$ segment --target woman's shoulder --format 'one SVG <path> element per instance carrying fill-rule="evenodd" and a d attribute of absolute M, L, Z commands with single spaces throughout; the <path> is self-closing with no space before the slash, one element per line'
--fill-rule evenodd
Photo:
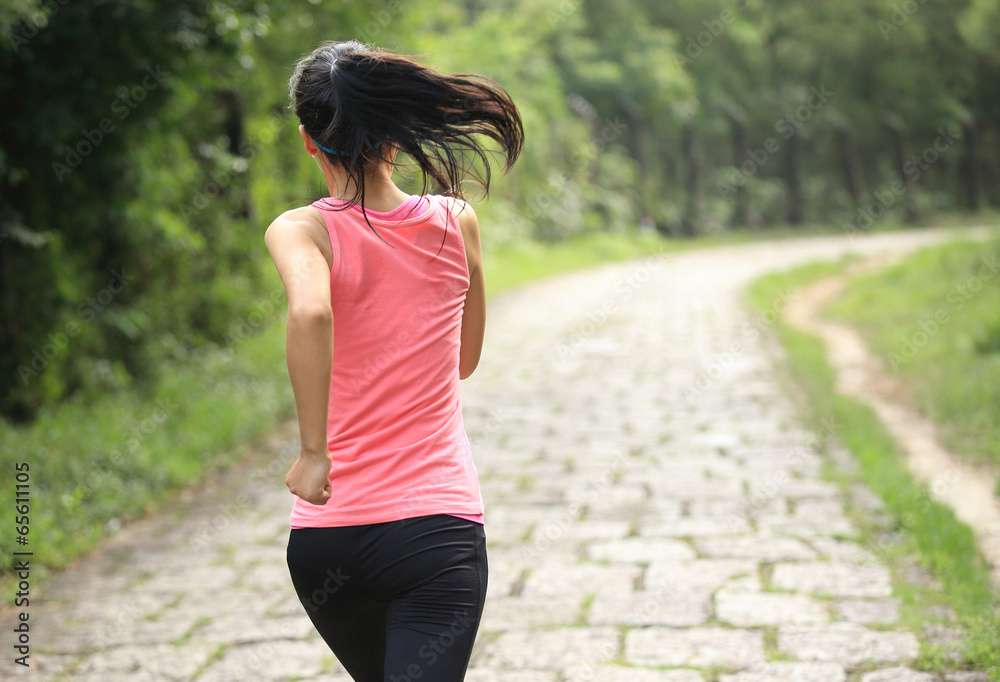
<path fill-rule="evenodd" d="M 478 231 L 478 220 L 474 209 L 469 203 L 462 199 L 456 197 L 445 195 L 433 195 L 438 201 L 446 207 L 450 215 L 454 218 L 465 234 L 471 231 Z"/>
<path fill-rule="evenodd" d="M 481 249 L 479 225 L 478 218 L 471 204 L 462 199 L 450 196 L 436 195 L 439 200 L 443 203 L 459 228 L 466 253 L 471 265 L 478 259 L 477 255 Z"/>
<path fill-rule="evenodd" d="M 264 238 L 266 242 L 278 241 L 298 241 L 303 236 L 308 236 L 327 256 L 330 249 L 330 243 L 324 218 L 319 210 L 311 204 L 287 210 L 276 217 L 265 230 Z"/>
<path fill-rule="evenodd" d="M 307 224 L 314 223 L 323 224 L 322 215 L 318 208 L 312 204 L 298 207 L 287 210 L 279 215 L 272 221 L 271 225 L 280 224 L 299 224 L 303 223 Z"/>
<path fill-rule="evenodd" d="M 312 204 L 287 210 L 277 216 L 270 224 L 265 233 L 275 233 L 304 231 L 310 234 L 325 234 L 326 230 L 324 220 L 320 211 Z"/>
<path fill-rule="evenodd" d="M 460 198 L 448 195 L 430 195 L 435 199 L 447 206 L 450 211 L 456 216 L 468 212 L 474 214 L 474 211 L 471 204 Z"/>

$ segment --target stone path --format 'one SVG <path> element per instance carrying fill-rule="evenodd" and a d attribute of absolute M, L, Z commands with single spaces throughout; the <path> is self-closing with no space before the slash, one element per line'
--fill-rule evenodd
<path fill-rule="evenodd" d="M 488 598 L 468 682 L 954 682 L 986 679 L 974 674 L 931 675 L 910 669 L 920 643 L 900 622 L 886 567 L 859 545 L 836 488 L 821 477 L 816 441 L 837 432 L 812 434 L 796 424 L 794 403 L 779 387 L 774 365 L 782 359 L 768 323 L 788 302 L 777 299 L 764 317 L 747 314 L 740 293 L 751 279 L 765 272 L 856 250 L 910 249 L 949 236 L 941 231 L 917 231 L 855 238 L 827 237 L 715 248 L 618 264 L 537 284 L 492 301 L 483 363 L 463 388 L 466 418 L 485 499 L 490 570 Z M 105 552 L 52 582 L 33 611 L 32 653 L 38 667 L 25 675 L 47 680 L 197 680 L 348 680 L 297 604 L 283 560 L 291 498 L 282 483 L 294 434 L 281 436 L 248 467 L 234 470 L 216 488 L 169 513 L 128 526 L 109 542 Z"/>

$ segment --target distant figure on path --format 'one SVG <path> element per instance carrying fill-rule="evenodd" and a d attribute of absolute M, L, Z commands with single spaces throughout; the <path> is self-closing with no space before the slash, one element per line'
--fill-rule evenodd
<path fill-rule="evenodd" d="M 520 116 L 510 96 L 493 80 L 471 74 L 444 75 L 404 57 L 353 41 L 323 44 L 296 64 L 289 89 L 304 146 L 324 175 L 330 196 L 282 214 L 268 227 L 264 238 L 288 297 L 287 362 L 300 427 L 300 453 L 285 478 L 293 498 L 286 558 L 294 589 L 314 626 L 352 677 L 359 682 L 422 681 L 459 682 L 465 678 L 485 599 L 487 580 L 483 501 L 462 418 L 459 383 L 478 366 L 485 329 L 485 289 L 478 221 L 459 188 L 468 177 L 488 190 L 491 175 L 481 135 L 496 141 L 509 171 L 521 151 L 524 134 Z M 412 197 L 400 190 L 392 180 L 398 151 L 407 155 L 422 174 L 423 190 Z M 429 179 L 438 185 L 442 194 L 426 195 Z"/>

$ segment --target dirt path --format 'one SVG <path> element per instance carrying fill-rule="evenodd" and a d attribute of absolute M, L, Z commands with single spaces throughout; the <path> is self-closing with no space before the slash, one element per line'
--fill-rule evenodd
<path fill-rule="evenodd" d="M 943 446 L 936 426 L 919 412 L 908 397 L 907 389 L 886 370 L 884 362 L 868 348 L 858 331 L 852 327 L 821 317 L 822 308 L 836 299 L 853 276 L 901 260 L 904 253 L 895 253 L 890 257 L 879 255 L 858 264 L 843 275 L 827 278 L 814 283 L 800 291 L 785 313 L 789 323 L 820 338 L 825 345 L 829 362 L 836 372 L 836 390 L 842 394 L 858 399 L 872 407 L 904 452 L 909 469 L 915 478 L 929 489 L 933 498 L 951 508 L 959 519 L 973 530 L 982 553 L 990 564 L 993 582 L 1000 590 L 1000 502 L 993 493 L 997 472 L 969 464 Z"/>

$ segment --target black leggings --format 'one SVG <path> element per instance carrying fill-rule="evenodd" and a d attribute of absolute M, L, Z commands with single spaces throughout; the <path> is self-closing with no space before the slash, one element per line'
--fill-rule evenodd
<path fill-rule="evenodd" d="M 484 525 L 449 515 L 439 514 L 358 526 L 290 529 L 286 559 L 296 594 L 318 632 L 356 682 L 463 682 L 469 662 L 484 605 L 488 576 Z"/>

